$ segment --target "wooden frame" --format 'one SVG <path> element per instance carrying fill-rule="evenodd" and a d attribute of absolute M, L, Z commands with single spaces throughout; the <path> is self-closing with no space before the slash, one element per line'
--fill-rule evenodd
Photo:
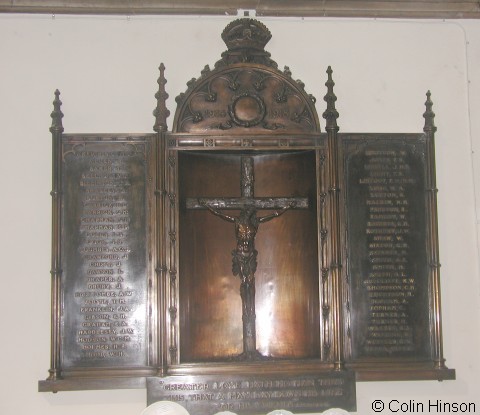
<path fill-rule="evenodd" d="M 129 15 L 154 14 L 179 15 L 183 14 L 198 15 L 237 15 L 238 10 L 254 10 L 258 16 L 288 16 L 311 17 L 363 17 L 396 18 L 461 19 L 480 19 L 480 7 L 477 1 L 470 0 L 464 1 L 451 0 L 441 1 L 417 1 L 413 0 L 403 1 L 394 0 L 386 1 L 362 1 L 340 0 L 323 1 L 317 0 L 300 0 L 293 2 L 273 0 L 242 0 L 235 2 L 234 7 L 230 1 L 220 0 L 193 0 L 187 1 L 143 0 L 132 2 L 121 0 L 71 0 L 67 2 L 56 0 L 0 0 L 0 13 L 35 13 L 58 14 L 124 14 Z"/>

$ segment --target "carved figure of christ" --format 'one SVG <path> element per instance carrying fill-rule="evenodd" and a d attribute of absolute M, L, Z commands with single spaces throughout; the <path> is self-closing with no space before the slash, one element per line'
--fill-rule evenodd
<path fill-rule="evenodd" d="M 264 358 L 256 349 L 255 281 L 255 274 L 257 266 L 257 257 L 258 253 L 255 247 L 255 238 L 260 225 L 278 217 L 290 209 L 308 209 L 308 198 L 288 197 L 260 198 L 254 197 L 254 161 L 253 157 L 242 156 L 241 161 L 241 198 L 187 198 L 186 204 L 188 209 L 208 209 L 211 213 L 228 222 L 235 223 L 236 248 L 232 252 L 232 271 L 234 276 L 238 276 L 241 280 L 240 291 L 242 304 L 243 340 L 243 352 L 234 359 L 238 360 L 256 360 Z M 240 210 L 240 214 L 236 216 L 227 215 L 221 210 Z M 263 216 L 257 216 L 258 210 L 275 210 L 274 213 Z"/>

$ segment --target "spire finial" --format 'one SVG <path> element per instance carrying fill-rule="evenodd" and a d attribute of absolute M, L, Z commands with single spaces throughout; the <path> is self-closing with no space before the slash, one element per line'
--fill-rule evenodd
<path fill-rule="evenodd" d="M 55 98 L 53 102 L 54 109 L 52 113 L 51 112 L 52 123 L 50 128 L 50 132 L 55 133 L 62 133 L 64 130 L 62 123 L 62 119 L 64 115 L 61 110 L 62 101 L 59 99 L 60 93 L 61 92 L 57 89 L 54 94 L 55 94 Z"/>
<path fill-rule="evenodd" d="M 327 81 L 324 86 L 327 86 L 327 93 L 324 98 L 327 104 L 327 108 L 323 114 L 323 117 L 326 121 L 326 129 L 338 129 L 337 123 L 337 119 L 339 114 L 335 107 L 335 102 L 337 99 L 333 91 L 333 88 L 335 84 L 332 78 L 333 71 L 329 65 L 327 71 L 328 77 Z"/>
<path fill-rule="evenodd" d="M 425 103 L 426 110 L 423 116 L 425 119 L 424 132 L 426 133 L 430 133 L 428 132 L 434 133 L 437 129 L 437 128 L 434 123 L 435 113 L 432 111 L 433 103 L 431 99 L 431 93 L 429 89 L 426 94 L 427 98 L 426 102 Z"/>
<path fill-rule="evenodd" d="M 157 81 L 159 88 L 158 92 L 154 95 L 157 100 L 157 105 L 153 113 L 155 117 L 155 123 L 153 129 L 157 132 L 163 131 L 167 131 L 167 119 L 170 113 L 166 106 L 166 101 L 169 96 L 165 89 L 165 85 L 167 81 L 164 76 L 165 67 L 162 62 L 159 67 L 160 75 Z"/>

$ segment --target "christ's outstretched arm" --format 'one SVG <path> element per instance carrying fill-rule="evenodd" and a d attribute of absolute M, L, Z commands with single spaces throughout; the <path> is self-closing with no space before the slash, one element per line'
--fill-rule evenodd
<path fill-rule="evenodd" d="M 216 209 L 215 209 L 209 205 L 208 205 L 204 199 L 199 199 L 198 201 L 200 205 L 204 206 L 206 208 L 215 215 L 221 218 L 226 221 L 231 222 L 235 222 L 236 217 L 229 216 Z"/>
<path fill-rule="evenodd" d="M 261 217 L 258 218 L 258 222 L 261 223 L 267 222 L 280 216 L 286 212 L 286 211 L 295 207 L 297 202 L 293 202 L 291 203 L 280 210 L 275 211 L 273 214 L 268 215 Z"/>

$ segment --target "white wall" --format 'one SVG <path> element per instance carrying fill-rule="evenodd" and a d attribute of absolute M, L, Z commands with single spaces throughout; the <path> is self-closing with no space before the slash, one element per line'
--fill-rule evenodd
<path fill-rule="evenodd" d="M 198 75 L 205 64 L 213 65 L 225 47 L 219 35 L 231 17 L 109 17 L 0 15 L 0 187 L 2 194 L 0 221 L 1 284 L 0 319 L 0 413 L 50 415 L 103 414 L 130 415 L 140 413 L 145 405 L 145 390 L 68 392 L 53 394 L 37 393 L 37 380 L 46 378 L 49 365 L 50 321 L 50 228 L 51 146 L 49 129 L 54 89 L 62 91 L 65 132 L 152 132 L 158 63 L 165 62 L 171 122 L 175 108 L 174 97 L 185 90 L 185 82 Z M 444 342 L 447 365 L 457 370 L 457 381 L 442 382 L 357 383 L 358 413 L 369 414 L 373 399 L 423 402 L 439 399 L 445 402 L 474 402 L 480 412 L 480 366 L 478 355 L 480 348 L 480 309 L 477 237 L 479 203 L 475 204 L 474 181 L 480 186 L 480 21 L 442 21 L 298 19 L 270 19 L 262 19 L 274 36 L 267 48 L 280 66 L 289 65 L 294 77 L 304 80 L 308 92 L 316 95 L 319 114 L 324 111 L 325 71 L 328 65 L 333 66 L 341 132 L 418 132 L 422 131 L 425 91 L 431 89 L 437 127 L 437 175 L 439 191 L 439 227 L 442 265 Z"/>

